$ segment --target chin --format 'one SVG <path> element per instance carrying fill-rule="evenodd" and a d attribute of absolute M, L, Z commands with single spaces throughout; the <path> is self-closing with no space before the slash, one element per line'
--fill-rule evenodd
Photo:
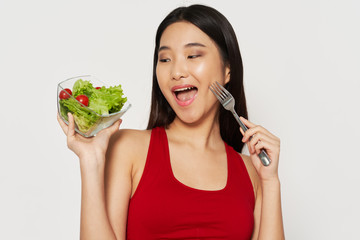
<path fill-rule="evenodd" d="M 185 113 L 187 114 L 181 113 L 177 113 L 176 111 L 176 118 L 182 122 L 186 124 L 192 125 L 195 124 L 200 123 L 198 122 L 202 119 L 201 118 L 200 114 L 196 113 Z"/>

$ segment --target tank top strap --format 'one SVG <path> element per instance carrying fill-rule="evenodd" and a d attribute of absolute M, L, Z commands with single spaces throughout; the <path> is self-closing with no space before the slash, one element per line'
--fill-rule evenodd
<path fill-rule="evenodd" d="M 165 129 L 162 127 L 157 127 L 152 129 L 151 136 L 147 158 L 152 160 L 153 159 L 158 159 L 163 160 L 167 153 L 167 142 Z"/>
<path fill-rule="evenodd" d="M 253 191 L 253 187 L 250 176 L 248 172 L 245 164 L 243 159 L 239 153 L 232 147 L 225 142 L 225 145 L 228 156 L 228 162 L 229 166 L 228 169 L 230 189 L 238 188 L 242 188 L 243 190 L 244 195 L 246 195 L 249 203 L 253 209 L 255 202 L 255 196 Z"/>
<path fill-rule="evenodd" d="M 143 172 L 140 180 L 136 190 L 132 198 L 132 199 L 136 199 L 137 195 L 149 194 L 145 193 L 150 189 L 153 189 L 154 185 L 156 185 L 163 180 L 164 174 L 167 171 L 166 166 L 166 161 L 167 151 L 165 129 L 162 127 L 156 127 L 151 130 L 150 142 L 149 144 L 147 156 Z"/>

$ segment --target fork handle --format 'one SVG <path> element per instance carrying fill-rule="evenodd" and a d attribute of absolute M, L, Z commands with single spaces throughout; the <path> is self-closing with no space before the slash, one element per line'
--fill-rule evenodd
<path fill-rule="evenodd" d="M 268 166 L 269 165 L 271 161 L 269 157 L 264 149 L 262 149 L 258 156 L 259 157 L 261 161 L 264 166 Z M 238 123 L 244 132 L 246 132 L 248 129 L 241 121 L 239 117 L 235 111 L 231 111 L 235 118 Z M 249 140 L 253 139 L 252 138 L 252 136 L 251 136 Z"/>
<path fill-rule="evenodd" d="M 235 118 L 238 123 L 244 132 L 246 132 L 248 129 L 241 121 L 239 117 L 235 111 L 231 111 Z"/>

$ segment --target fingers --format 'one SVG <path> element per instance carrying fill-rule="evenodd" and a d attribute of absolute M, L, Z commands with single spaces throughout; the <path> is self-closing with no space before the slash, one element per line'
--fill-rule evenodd
<path fill-rule="evenodd" d="M 261 133 L 263 137 L 268 136 L 266 137 L 270 138 L 274 140 L 277 140 L 277 137 L 272 134 L 266 129 L 259 125 L 256 125 L 252 123 L 246 119 L 242 117 L 240 117 L 242 122 L 246 125 L 249 129 L 244 133 L 242 129 L 240 129 L 240 130 L 243 135 L 243 142 L 245 142 L 252 138 L 259 133 Z"/>
<path fill-rule="evenodd" d="M 117 131 L 118 131 L 120 126 L 122 122 L 122 119 L 119 119 L 119 120 L 113 123 L 113 125 L 108 128 L 109 131 L 111 135 Z"/>
<path fill-rule="evenodd" d="M 243 133 L 243 137 L 242 141 L 245 143 L 246 141 L 249 151 L 249 153 L 254 154 L 259 154 L 262 149 L 270 150 L 271 149 L 278 149 L 280 145 L 280 139 L 276 137 L 276 136 L 272 134 L 266 129 L 261 126 L 252 123 L 246 119 L 242 117 L 241 116 L 241 120 L 249 129 L 244 133 L 242 129 L 240 127 L 240 131 Z"/>
<path fill-rule="evenodd" d="M 253 147 L 253 153 L 256 153 L 257 155 L 260 154 L 261 150 L 264 149 L 270 149 L 272 145 L 272 144 L 266 141 L 262 140 L 263 141 L 258 141 Z"/>
<path fill-rule="evenodd" d="M 251 145 L 252 150 L 254 150 L 256 145 L 260 142 L 267 142 L 273 145 L 276 145 L 277 143 L 277 141 L 276 140 L 261 132 L 257 132 L 256 134 L 252 136 L 252 137 L 249 141 L 250 147 Z"/>
<path fill-rule="evenodd" d="M 69 121 L 68 129 L 66 135 L 67 133 L 67 137 L 71 137 L 75 135 L 75 124 L 73 115 L 69 112 L 68 113 L 68 123 Z"/>
<path fill-rule="evenodd" d="M 248 120 L 245 118 L 241 116 L 240 115 L 240 120 L 249 128 L 255 127 L 256 125 L 252 123 Z"/>
<path fill-rule="evenodd" d="M 112 125 L 106 128 L 101 130 L 98 134 L 95 135 L 97 136 L 101 135 L 104 136 L 110 136 L 112 135 L 119 130 L 120 126 L 122 122 L 122 120 L 120 119 L 116 121 L 112 124 Z"/>

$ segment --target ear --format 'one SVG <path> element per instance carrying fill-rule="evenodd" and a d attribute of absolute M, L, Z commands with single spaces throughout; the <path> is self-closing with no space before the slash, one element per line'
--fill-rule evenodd
<path fill-rule="evenodd" d="M 230 68 L 231 67 L 227 66 L 225 68 L 225 84 L 227 84 L 230 80 Z"/>

